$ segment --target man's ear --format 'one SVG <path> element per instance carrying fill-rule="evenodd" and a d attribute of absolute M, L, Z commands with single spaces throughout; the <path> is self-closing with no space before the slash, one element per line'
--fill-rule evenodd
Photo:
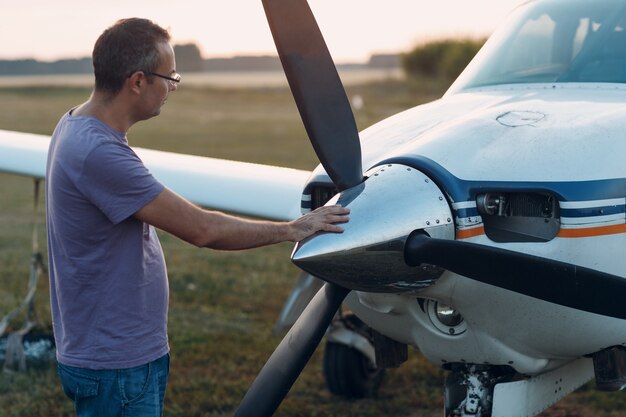
<path fill-rule="evenodd" d="M 144 84 L 147 82 L 146 77 L 143 71 L 137 71 L 131 75 L 127 80 L 128 86 L 131 91 L 136 94 L 139 94 Z"/>

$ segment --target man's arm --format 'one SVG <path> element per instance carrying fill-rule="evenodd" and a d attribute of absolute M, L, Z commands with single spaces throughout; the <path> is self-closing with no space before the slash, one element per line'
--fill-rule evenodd
<path fill-rule="evenodd" d="M 247 249 L 285 241 L 297 242 L 318 231 L 339 232 L 344 230 L 335 224 L 348 222 L 349 209 L 338 206 L 322 207 L 308 214 L 290 222 L 279 222 L 251 220 L 225 214 L 220 212 L 205 210 L 194 205 L 165 187 L 159 195 L 136 213 L 134 217 L 142 221 L 172 234 L 196 246 L 225 250 Z"/>

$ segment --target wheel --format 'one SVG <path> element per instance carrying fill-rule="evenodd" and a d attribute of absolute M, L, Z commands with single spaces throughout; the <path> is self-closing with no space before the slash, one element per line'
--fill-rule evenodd
<path fill-rule="evenodd" d="M 384 376 L 384 369 L 379 369 L 364 355 L 359 351 L 343 344 L 332 342 L 328 342 L 325 347 L 324 360 L 324 374 L 327 385 L 331 393 L 348 398 L 363 398 L 370 397 L 375 395 L 381 383 Z"/>

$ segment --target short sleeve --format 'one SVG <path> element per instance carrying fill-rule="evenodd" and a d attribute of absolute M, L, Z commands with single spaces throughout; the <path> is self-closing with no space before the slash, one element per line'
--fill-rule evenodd
<path fill-rule="evenodd" d="M 140 159 L 130 147 L 123 143 L 107 141 L 94 148 L 85 159 L 81 174 L 78 179 L 76 186 L 95 206 L 99 208 L 112 223 L 117 224 L 134 214 L 155 198 L 165 188 L 151 174 Z"/>

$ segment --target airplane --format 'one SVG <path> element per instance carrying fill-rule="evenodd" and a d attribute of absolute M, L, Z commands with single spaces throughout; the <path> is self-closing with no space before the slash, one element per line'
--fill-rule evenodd
<path fill-rule="evenodd" d="M 426 359 L 448 371 L 444 389 L 444 416 L 535 416 L 594 377 L 599 390 L 618 391 L 626 387 L 626 267 L 626 169 L 620 157 L 626 146 L 620 142 L 626 114 L 626 3 L 618 0 L 532 0 L 517 6 L 441 99 L 406 110 L 358 133 L 350 105 L 322 35 L 306 0 L 262 0 L 273 37 L 306 131 L 321 163 L 309 176 L 296 170 L 292 178 L 278 174 L 282 168 L 268 168 L 267 177 L 259 178 L 265 198 L 288 197 L 268 204 L 279 211 L 263 215 L 290 218 L 297 203 L 304 212 L 325 204 L 340 204 L 352 210 L 343 234 L 318 234 L 295 245 L 291 260 L 305 272 L 289 301 L 300 305 L 311 299 L 253 382 L 234 416 L 272 416 L 326 333 L 336 334 L 332 343 L 353 347 L 376 365 L 365 381 L 377 380 L 379 369 L 398 366 L 406 359 L 408 345 L 417 348 Z M 223 175 L 220 191 L 211 201 L 194 196 L 198 204 L 244 213 L 255 187 L 230 190 L 230 183 L 247 184 L 246 172 L 232 161 L 219 174 L 207 164 L 219 161 L 147 150 L 137 150 L 154 174 L 183 195 L 194 192 L 195 178 Z M 46 150 L 46 139 L 0 130 L 0 169 L 40 178 Z M 288 182 L 288 193 L 267 188 L 279 177 Z M 337 311 L 343 303 L 359 319 L 338 317 Z"/>

